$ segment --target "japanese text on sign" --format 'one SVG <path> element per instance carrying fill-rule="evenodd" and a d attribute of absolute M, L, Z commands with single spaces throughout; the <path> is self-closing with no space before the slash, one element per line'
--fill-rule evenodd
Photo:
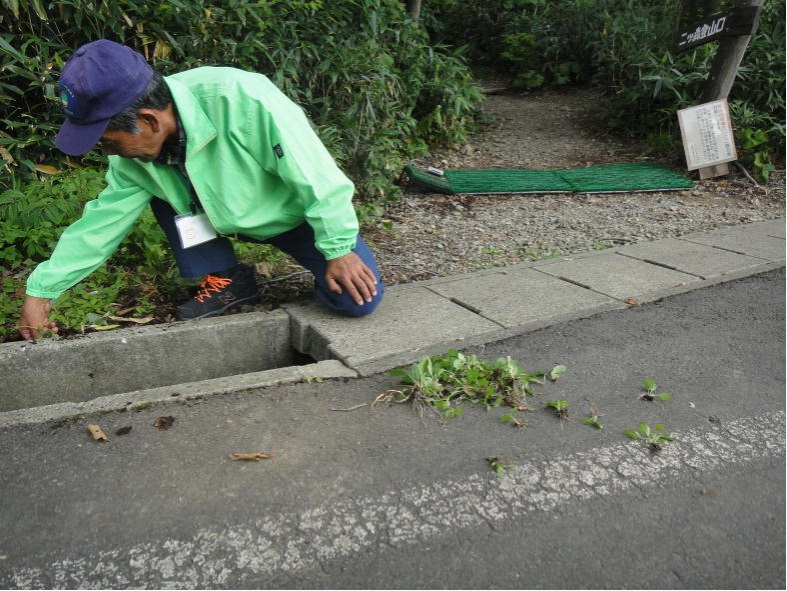
<path fill-rule="evenodd" d="M 694 170 L 736 160 L 737 156 L 727 100 L 723 99 L 677 111 L 682 135 L 688 170 Z"/>
<path fill-rule="evenodd" d="M 697 25 L 694 30 L 682 32 L 679 39 L 678 48 L 681 49 L 704 43 L 720 36 L 724 33 L 727 16 L 722 14 L 721 16 L 713 20 L 709 23 L 701 23 Z"/>

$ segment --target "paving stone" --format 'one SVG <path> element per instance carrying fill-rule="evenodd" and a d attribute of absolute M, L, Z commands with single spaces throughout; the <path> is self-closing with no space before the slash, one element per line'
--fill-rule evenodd
<path fill-rule="evenodd" d="M 620 248 L 616 250 L 619 254 L 665 266 L 681 272 L 692 274 L 704 279 L 715 279 L 728 274 L 736 274 L 748 269 L 753 269 L 762 265 L 764 261 L 760 258 L 747 256 L 701 244 L 678 239 L 666 239 L 657 241 L 637 244 Z"/>
<path fill-rule="evenodd" d="M 531 267 L 512 267 L 506 270 L 484 276 L 482 281 L 472 278 L 433 284 L 430 289 L 508 328 L 521 327 L 535 328 L 626 306 L 619 301 L 541 272 Z"/>
<path fill-rule="evenodd" d="M 783 239 L 787 238 L 787 225 L 783 219 L 781 220 L 775 220 L 764 222 L 759 222 L 755 223 L 756 227 L 769 236 Z"/>
<path fill-rule="evenodd" d="M 778 225 L 768 222 L 728 228 L 723 228 L 710 232 L 699 233 L 685 236 L 681 239 L 698 243 L 725 249 L 738 253 L 761 258 L 773 262 L 783 262 L 785 258 L 785 239 L 771 235 L 779 232 Z"/>
<path fill-rule="evenodd" d="M 654 300 L 690 289 L 690 285 L 699 281 L 697 277 L 620 255 L 613 252 L 604 252 L 593 256 L 581 257 L 571 260 L 550 261 L 536 266 L 539 270 L 559 278 L 571 281 L 608 296 L 622 300 L 633 299 L 641 302 Z"/>
<path fill-rule="evenodd" d="M 378 370 L 389 369 L 408 359 L 416 359 L 438 346 L 448 347 L 475 336 L 500 332 L 503 327 L 476 314 L 426 288 L 398 290 L 393 287 L 387 289 L 383 301 L 373 314 L 360 318 L 342 318 L 328 312 L 321 306 L 309 304 L 285 307 L 296 325 L 292 335 L 295 348 L 317 359 L 338 359 L 362 373 L 370 372 L 372 367 Z M 373 362 L 391 357 L 390 363 L 378 364 Z"/>

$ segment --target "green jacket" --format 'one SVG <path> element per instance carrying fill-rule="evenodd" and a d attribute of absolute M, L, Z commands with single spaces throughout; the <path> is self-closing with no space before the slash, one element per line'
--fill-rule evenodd
<path fill-rule="evenodd" d="M 283 95 L 267 77 L 230 68 L 201 67 L 165 78 L 187 137 L 186 169 L 201 203 L 218 234 L 243 234 L 263 241 L 307 222 L 314 228 L 316 246 L 329 260 L 349 253 L 355 245 L 359 225 L 351 201 L 355 189 L 317 137 L 301 108 Z M 112 156 L 106 178 L 108 185 L 95 200 L 86 203 L 82 217 L 64 231 L 50 259 L 40 264 L 28 278 L 27 295 L 53 299 L 91 273 L 110 257 L 154 196 L 168 201 L 179 214 L 190 212 L 189 189 L 175 167 Z"/>

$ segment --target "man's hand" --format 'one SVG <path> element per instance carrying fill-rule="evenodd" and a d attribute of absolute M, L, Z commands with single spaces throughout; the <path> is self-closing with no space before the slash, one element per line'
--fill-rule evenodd
<path fill-rule="evenodd" d="M 54 333 L 58 332 L 57 324 L 48 320 L 48 316 L 51 310 L 51 299 L 26 296 L 20 313 L 19 330 L 20 335 L 27 341 L 35 340 L 39 335 L 39 331 L 50 331 Z"/>
<path fill-rule="evenodd" d="M 346 289 L 348 293 L 358 305 L 362 305 L 366 302 L 371 302 L 373 297 L 377 295 L 377 280 L 374 274 L 356 253 L 351 252 L 346 255 L 327 261 L 327 269 L 325 278 L 329 289 L 334 292 L 340 294 Z"/>

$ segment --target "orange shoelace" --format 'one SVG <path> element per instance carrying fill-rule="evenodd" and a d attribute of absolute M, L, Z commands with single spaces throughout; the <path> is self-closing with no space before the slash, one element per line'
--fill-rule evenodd
<path fill-rule="evenodd" d="M 207 275 L 202 281 L 198 292 L 194 299 L 203 304 L 204 299 L 210 296 L 211 292 L 219 292 L 223 289 L 231 284 L 233 280 L 226 278 L 222 278 L 211 275 Z"/>

